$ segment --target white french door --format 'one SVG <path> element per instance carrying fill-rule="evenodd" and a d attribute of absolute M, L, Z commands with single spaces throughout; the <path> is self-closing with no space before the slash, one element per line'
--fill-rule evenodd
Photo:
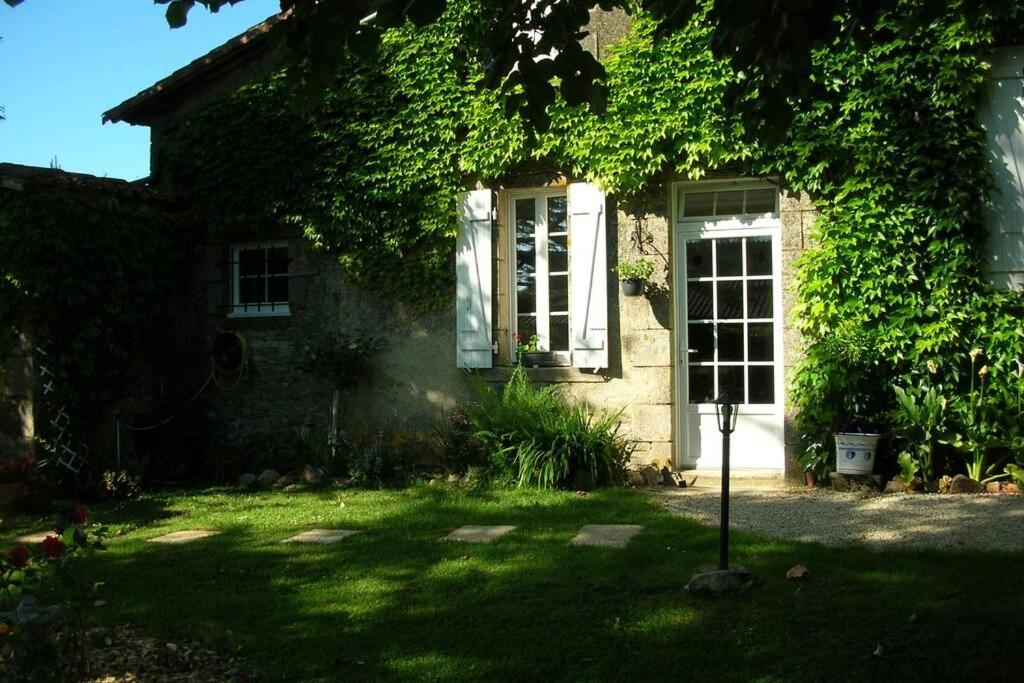
<path fill-rule="evenodd" d="M 782 350 L 781 230 L 772 201 L 772 211 L 744 213 L 744 191 L 728 186 L 726 190 L 680 192 L 681 216 L 675 226 L 675 281 L 677 285 L 676 310 L 678 350 L 678 465 L 683 467 L 714 468 L 721 467 L 721 435 L 718 430 L 714 400 L 724 393 L 738 406 L 736 430 L 732 437 L 732 466 L 737 469 L 784 471 L 783 415 L 784 405 Z M 700 200 L 703 219 L 690 219 L 683 202 L 688 199 L 692 208 Z M 716 215 L 716 205 L 735 206 L 736 215 Z M 762 191 L 756 184 L 746 195 Z"/>

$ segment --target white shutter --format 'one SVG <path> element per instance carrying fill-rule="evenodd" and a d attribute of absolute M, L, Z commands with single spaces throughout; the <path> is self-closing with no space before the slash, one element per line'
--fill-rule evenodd
<path fill-rule="evenodd" d="M 605 196 L 596 186 L 584 183 L 568 185 L 568 198 L 570 258 L 571 306 L 570 311 L 572 360 L 574 367 L 589 368 L 608 368 L 607 294 L 606 233 Z"/>
<path fill-rule="evenodd" d="M 457 368 L 492 368 L 493 338 L 492 321 L 492 195 L 490 190 L 478 190 L 460 194 L 459 199 L 460 222 L 457 240 L 456 268 L 457 274 L 456 319 Z"/>

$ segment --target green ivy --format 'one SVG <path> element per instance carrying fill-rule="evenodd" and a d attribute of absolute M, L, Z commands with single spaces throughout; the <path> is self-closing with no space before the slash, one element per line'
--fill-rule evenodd
<path fill-rule="evenodd" d="M 181 301 L 189 285 L 182 276 L 188 238 L 178 217 L 159 205 L 131 198 L 118 199 L 99 191 L 29 185 L 22 191 L 0 191 L 0 356 L 7 354 L 15 333 L 22 332 L 48 355 L 36 359 L 54 373 L 54 385 L 80 424 L 90 424 L 106 407 L 103 402 L 121 396 L 129 380 L 137 388 L 152 367 L 159 367 L 167 360 L 175 301 Z M 89 436 L 79 430 L 78 437 L 85 439 Z"/>
<path fill-rule="evenodd" d="M 188 193 L 213 230 L 248 232 L 289 228 L 303 231 L 314 245 L 336 256 L 349 275 L 364 286 L 425 308 L 440 308 L 451 300 L 456 194 L 474 181 L 492 183 L 531 163 L 589 179 L 624 197 L 672 177 L 698 178 L 713 169 L 782 178 L 792 191 L 808 191 L 819 211 L 811 246 L 798 263 L 798 303 L 793 314 L 807 344 L 790 389 L 811 460 L 824 457 L 829 432 L 855 420 L 881 422 L 894 401 L 893 385 L 919 383 L 933 360 L 944 387 L 965 386 L 970 369 L 965 356 L 973 346 L 986 349 L 992 382 L 1006 384 L 1023 347 L 1021 297 L 990 288 L 983 279 L 984 234 L 980 211 L 990 188 L 985 141 L 975 114 L 983 85 L 986 52 L 993 44 L 1021 39 L 983 21 L 964 22 L 966 2 L 952 2 L 927 25 L 901 20 L 928 4 L 925 0 L 906 0 L 896 13 L 883 17 L 873 40 L 844 39 L 815 54 L 809 99 L 796 105 L 796 121 L 784 143 L 770 148 L 752 141 L 722 102 L 743 79 L 708 50 L 712 30 L 706 13 L 674 35 L 655 41 L 653 20 L 636 12 L 632 30 L 605 58 L 610 95 L 607 115 L 599 117 L 558 100 L 551 104 L 551 127 L 547 133 L 529 133 L 492 92 L 479 89 L 482 32 L 475 2 L 452 0 L 444 19 L 426 28 L 404 28 L 386 33 L 377 66 L 346 62 L 325 101 L 309 112 L 296 110 L 278 74 L 248 86 L 192 117 L 166 139 L 160 156 L 176 187 Z"/>

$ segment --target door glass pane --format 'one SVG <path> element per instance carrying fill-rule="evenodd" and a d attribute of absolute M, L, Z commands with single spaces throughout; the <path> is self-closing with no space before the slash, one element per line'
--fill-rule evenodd
<path fill-rule="evenodd" d="M 734 366 L 718 366 L 719 393 L 727 392 L 732 402 L 739 403 L 745 403 L 744 380 L 744 368 L 741 364 Z"/>
<path fill-rule="evenodd" d="M 687 217 L 710 216 L 714 214 L 714 192 L 693 192 L 684 194 L 684 199 L 683 216 Z"/>
<path fill-rule="evenodd" d="M 550 351 L 569 351 L 569 319 L 567 315 L 552 315 L 550 318 Z"/>
<path fill-rule="evenodd" d="M 745 213 L 750 214 L 757 214 L 774 213 L 775 209 L 776 189 L 748 190 L 746 194 L 746 208 Z"/>
<path fill-rule="evenodd" d="M 701 361 L 710 361 L 714 360 L 714 327 L 713 323 L 696 324 L 688 324 L 687 353 L 688 361 L 692 362 Z"/>
<path fill-rule="evenodd" d="M 774 391 L 774 366 L 750 366 L 749 373 L 750 392 L 749 403 L 754 404 L 771 404 L 775 402 Z"/>
<path fill-rule="evenodd" d="M 751 280 L 747 282 L 748 292 L 748 318 L 771 318 L 773 315 L 773 284 L 771 280 Z"/>
<path fill-rule="evenodd" d="M 567 235 L 549 236 L 549 270 L 552 272 L 568 272 L 568 239 Z"/>
<path fill-rule="evenodd" d="M 567 312 L 569 308 L 568 297 L 568 275 L 557 275 L 549 277 L 549 298 L 550 304 L 548 309 L 552 312 Z"/>
<path fill-rule="evenodd" d="M 686 243 L 687 272 L 687 278 L 708 277 L 712 275 L 712 240 L 695 240 Z"/>
<path fill-rule="evenodd" d="M 747 257 L 747 275 L 772 275 L 771 242 L 771 237 L 755 237 L 746 239 Z"/>
<path fill-rule="evenodd" d="M 718 319 L 739 319 L 743 318 L 743 281 L 731 281 L 721 282 L 717 282 L 718 288 Z"/>
<path fill-rule="evenodd" d="M 716 275 L 719 277 L 742 275 L 742 240 L 737 238 L 715 240 L 717 253 L 717 271 Z"/>
<path fill-rule="evenodd" d="M 567 199 L 564 195 L 563 196 L 548 197 L 547 202 L 548 215 L 547 216 L 548 232 L 551 233 L 567 231 Z"/>
<path fill-rule="evenodd" d="M 718 361 L 743 361 L 743 341 L 744 327 L 742 323 L 728 324 L 730 323 L 720 323 L 718 326 Z"/>
<path fill-rule="evenodd" d="M 725 216 L 738 215 L 743 213 L 743 196 L 744 194 L 742 190 L 724 191 L 718 193 L 717 202 L 715 212 L 716 216 Z"/>
<path fill-rule="evenodd" d="M 773 361 L 774 348 L 773 343 L 773 323 L 750 323 L 748 331 L 748 361 Z"/>
<path fill-rule="evenodd" d="M 692 320 L 713 319 L 713 304 L 712 299 L 713 283 L 709 282 L 688 282 L 687 287 L 688 319 Z"/>
<path fill-rule="evenodd" d="M 688 386 L 688 401 L 690 404 L 711 403 L 714 399 L 714 366 L 690 366 L 688 369 L 688 377 L 689 381 Z"/>

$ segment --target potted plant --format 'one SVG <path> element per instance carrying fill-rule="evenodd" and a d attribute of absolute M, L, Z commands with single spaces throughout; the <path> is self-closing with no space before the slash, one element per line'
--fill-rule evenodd
<path fill-rule="evenodd" d="M 516 356 L 519 363 L 527 367 L 534 367 L 550 365 L 553 363 L 554 357 L 552 353 L 548 351 L 543 351 L 539 349 L 539 339 L 538 335 L 534 334 L 527 338 L 522 334 L 515 334 L 516 344 Z"/>
<path fill-rule="evenodd" d="M 654 263 L 648 259 L 641 258 L 633 261 L 626 261 L 619 264 L 615 269 L 620 279 L 622 292 L 626 296 L 639 296 L 643 294 L 645 283 L 654 273 Z"/>
<path fill-rule="evenodd" d="M 875 458 L 879 441 L 882 435 L 872 431 L 866 431 L 862 422 L 856 422 L 854 427 L 833 434 L 835 444 L 836 470 L 837 474 L 856 475 L 870 475 L 874 472 Z"/>

